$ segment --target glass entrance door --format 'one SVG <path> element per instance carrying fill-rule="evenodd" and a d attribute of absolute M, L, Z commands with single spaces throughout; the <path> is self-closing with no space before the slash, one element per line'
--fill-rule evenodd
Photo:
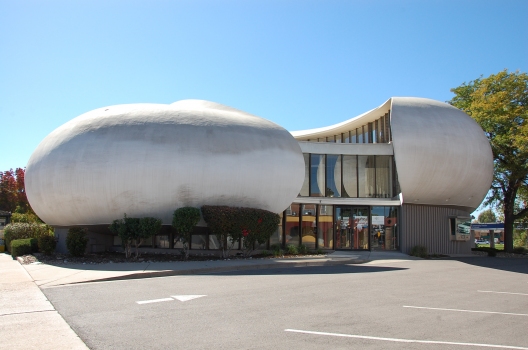
<path fill-rule="evenodd" d="M 365 250 L 369 250 L 369 234 L 368 207 L 342 206 L 336 206 L 335 219 L 336 217 L 336 225 L 335 229 L 336 235 L 336 249 L 344 249 Z"/>

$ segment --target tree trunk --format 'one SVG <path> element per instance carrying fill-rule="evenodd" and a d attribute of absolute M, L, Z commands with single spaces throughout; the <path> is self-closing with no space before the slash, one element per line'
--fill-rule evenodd
<path fill-rule="evenodd" d="M 514 219 L 513 208 L 512 208 L 508 210 L 507 206 L 505 205 L 506 209 L 504 212 L 504 251 L 508 252 L 512 252 L 513 250 L 513 239 Z"/>

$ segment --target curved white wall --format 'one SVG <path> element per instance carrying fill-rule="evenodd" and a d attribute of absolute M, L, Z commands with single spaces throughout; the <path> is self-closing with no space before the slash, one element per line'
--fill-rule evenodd
<path fill-rule="evenodd" d="M 331 126 L 315 129 L 291 132 L 299 140 L 305 152 L 327 154 L 394 154 L 401 190 L 403 203 L 429 205 L 444 205 L 462 207 L 473 210 L 479 206 L 489 190 L 493 175 L 493 158 L 490 145 L 481 128 L 473 119 L 463 112 L 445 103 L 429 99 L 409 97 L 393 97 L 380 106 L 359 116 Z M 334 136 L 362 126 L 379 118 L 390 111 L 392 140 L 392 144 L 347 144 L 304 141 Z M 391 153 L 386 147 L 392 147 Z"/>
<path fill-rule="evenodd" d="M 46 223 L 57 226 L 106 224 L 123 216 L 153 216 L 162 219 L 164 224 L 171 224 L 173 211 L 181 206 L 223 205 L 260 208 L 279 213 L 285 209 L 299 193 L 304 178 L 304 160 L 298 143 L 285 129 L 269 121 L 229 107 L 206 101 L 186 100 L 169 105 L 153 104 L 136 104 L 105 107 L 84 114 L 59 127 L 44 139 L 33 153 L 27 166 L 25 182 L 28 199 L 33 209 Z"/>
<path fill-rule="evenodd" d="M 417 98 L 394 97 L 391 104 L 391 125 L 395 160 L 404 203 L 459 206 L 475 209 L 479 206 L 491 186 L 493 174 L 493 158 L 490 145 L 481 128 L 471 117 L 449 104 L 429 99 Z"/>

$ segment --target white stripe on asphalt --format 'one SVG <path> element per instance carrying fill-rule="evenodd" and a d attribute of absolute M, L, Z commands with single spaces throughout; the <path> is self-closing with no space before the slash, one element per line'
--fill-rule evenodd
<path fill-rule="evenodd" d="M 507 349 L 524 350 L 528 350 L 528 348 L 524 347 L 513 346 L 492 344 L 469 343 L 438 341 L 422 340 L 408 339 L 392 338 L 378 337 L 347 334 L 333 333 L 321 332 L 309 331 L 290 329 L 285 329 L 286 332 L 291 332 L 309 334 L 329 336 L 342 337 L 375 340 L 396 342 L 405 343 L 437 344 L 448 345 L 472 346 L 479 347 L 498 348 Z"/>
<path fill-rule="evenodd" d="M 477 292 L 489 293 L 506 294 L 517 295 L 521 295 L 528 296 L 528 294 L 524 293 L 520 293 L 506 292 L 490 291 L 477 290 L 479 291 Z"/>
<path fill-rule="evenodd" d="M 528 314 L 510 313 L 499 312 L 487 311 L 472 310 L 458 309 L 438 308 L 427 307 L 411 306 L 404 306 L 406 305 L 402 306 L 405 308 L 426 309 L 431 310 L 450 311 L 463 312 L 476 313 L 497 314 L 505 315 L 524 316 L 528 316 Z"/>
<path fill-rule="evenodd" d="M 171 298 L 163 298 L 161 299 L 146 300 L 142 301 L 136 301 L 137 304 L 143 304 L 154 303 L 168 301 L 172 301 L 175 299 Z"/>

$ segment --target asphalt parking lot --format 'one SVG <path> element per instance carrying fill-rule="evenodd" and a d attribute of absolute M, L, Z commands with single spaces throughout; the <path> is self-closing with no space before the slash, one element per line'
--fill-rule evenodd
<path fill-rule="evenodd" d="M 42 289 L 46 296 L 73 329 L 91 349 L 209 349 L 321 349 L 462 349 L 475 348 L 528 349 L 528 259 L 504 259 L 483 257 L 452 260 L 380 261 L 359 265 L 350 265 L 243 271 L 204 275 L 180 276 L 133 280 L 91 283 Z"/>

